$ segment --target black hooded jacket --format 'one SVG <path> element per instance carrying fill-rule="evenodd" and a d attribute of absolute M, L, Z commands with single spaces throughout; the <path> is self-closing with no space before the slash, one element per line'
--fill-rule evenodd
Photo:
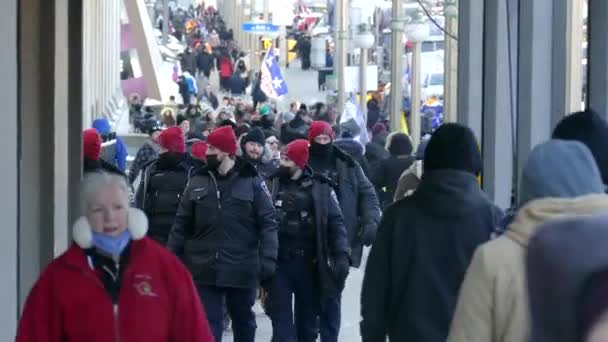
<path fill-rule="evenodd" d="M 385 212 L 367 262 L 361 297 L 361 332 L 364 342 L 384 342 L 387 335 L 390 341 L 410 341 L 445 342 L 447 337 L 460 286 L 475 250 L 479 245 L 489 240 L 494 227 L 498 224 L 501 214 L 480 188 L 474 175 L 468 172 L 452 170 L 426 171 L 418 190 L 412 195 L 391 205 Z"/>
<path fill-rule="evenodd" d="M 246 288 L 254 288 L 274 274 L 278 250 L 277 225 L 276 215 L 268 189 L 251 164 L 238 158 L 235 167 L 226 175 L 221 176 L 205 167 L 197 171 L 191 178 L 182 198 L 169 239 L 168 248 L 182 259 L 192 274 L 196 284 L 225 287 Z"/>

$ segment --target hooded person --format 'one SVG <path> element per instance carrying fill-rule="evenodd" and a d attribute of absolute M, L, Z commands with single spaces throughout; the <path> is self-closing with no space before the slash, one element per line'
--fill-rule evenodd
<path fill-rule="evenodd" d="M 390 153 L 390 157 L 381 161 L 378 169 L 374 171 L 371 179 L 376 188 L 381 190 L 383 193 L 381 197 L 384 199 L 383 206 L 384 208 L 393 203 L 394 194 L 398 184 L 398 181 L 402 173 L 413 165 L 415 159 L 412 155 L 412 143 L 410 138 L 407 134 L 397 132 L 389 135 L 387 143 L 387 149 Z"/>
<path fill-rule="evenodd" d="M 144 211 L 149 218 L 150 222 L 149 236 L 161 244 L 166 245 L 175 215 L 183 192 L 189 179 L 192 168 L 192 162 L 185 152 L 184 134 L 180 128 L 175 126 L 164 130 L 159 137 L 160 153 L 158 158 L 145 166 L 142 171 L 141 181 L 138 187 L 135 200 L 136 206 Z"/>
<path fill-rule="evenodd" d="M 299 139 L 307 139 L 307 135 L 310 127 L 311 117 L 309 113 L 304 109 L 299 109 L 294 118 L 288 122 L 283 124 L 280 129 L 280 139 L 282 144 L 286 145 L 292 141 Z"/>
<path fill-rule="evenodd" d="M 560 121 L 554 130 L 553 135 L 553 139 L 572 140 L 579 141 L 586 145 L 592 153 L 600 171 L 604 184 L 608 184 L 608 122 L 598 114 L 590 110 L 578 112 L 567 116 Z"/>
<path fill-rule="evenodd" d="M 363 342 L 375 342 L 384 341 L 388 335 L 390 341 L 410 341 L 445 342 L 448 335 L 449 327 L 461 283 L 476 248 L 489 239 L 501 215 L 500 211 L 481 189 L 477 181 L 477 175 L 481 170 L 481 158 L 473 132 L 465 126 L 449 123 L 441 126 L 433 135 L 427 146 L 424 158 L 424 175 L 418 188 L 414 194 L 387 207 L 378 230 L 378 234 L 369 254 L 363 282 L 361 298 L 361 333 Z"/>
<path fill-rule="evenodd" d="M 101 158 L 105 161 L 116 166 L 124 173 L 126 169 L 126 161 L 128 154 L 126 145 L 121 138 L 116 135 L 116 133 L 111 131 L 111 127 L 109 121 L 105 118 L 99 118 L 94 120 L 92 126 L 100 134 L 102 141 L 102 153 Z"/>
<path fill-rule="evenodd" d="M 355 138 L 360 136 L 361 130 L 357 123 L 353 118 L 339 125 L 340 134 L 340 138 L 336 139 L 335 145 L 350 155 L 362 168 L 366 176 L 369 178 L 370 174 L 369 166 L 365 157 L 365 147 L 358 141 Z"/>
<path fill-rule="evenodd" d="M 604 215 L 575 217 L 552 221 L 544 224 L 530 241 L 526 258 L 527 284 L 529 295 L 531 326 L 530 342 L 605 342 L 608 336 L 608 328 L 606 319 L 608 312 L 608 250 L 606 246 L 608 242 L 608 216 Z"/>
<path fill-rule="evenodd" d="M 310 156 L 309 165 L 317 175 L 321 176 L 329 181 L 337 195 L 344 218 L 348 241 L 351 251 L 351 265 L 359 268 L 362 258 L 363 246 L 369 246 L 374 242 L 377 226 L 380 220 L 381 212 L 380 205 L 374 187 L 365 175 L 361 167 L 351 156 L 334 146 L 335 137 L 332 127 L 325 121 L 316 121 L 311 124 L 308 136 L 308 140 L 310 144 Z M 323 309 L 320 316 L 321 341 L 336 341 L 339 333 L 341 309 L 341 293 L 327 298 L 322 305 Z"/>
<path fill-rule="evenodd" d="M 272 160 L 271 156 L 271 152 L 266 146 L 266 140 L 263 131 L 259 128 L 255 127 L 241 137 L 240 144 L 241 153 L 242 158 L 253 164 L 260 176 L 265 179 L 271 176 L 279 167 L 277 160 Z"/>
<path fill-rule="evenodd" d="M 395 202 L 414 193 L 418 186 L 422 178 L 423 162 L 426 148 L 431 138 L 431 135 L 425 135 L 421 140 L 414 155 L 415 160 L 413 164 L 401 174 L 398 181 L 393 200 Z"/>
<path fill-rule="evenodd" d="M 604 188 L 599 170 L 588 148 L 581 143 L 574 141 L 551 140 L 535 147 L 530 154 L 522 172 L 522 178 L 518 203 L 519 210 L 503 235 L 479 247 L 476 251 L 460 291 L 460 295 L 450 331 L 449 342 L 516 342 L 529 340 L 529 321 L 524 259 L 529 241 L 543 223 L 564 217 L 589 215 L 608 212 L 608 196 L 603 194 Z M 568 169 L 562 166 L 569 165 Z"/>
<path fill-rule="evenodd" d="M 369 165 L 370 171 L 373 174 L 374 171 L 378 169 L 380 162 L 384 159 L 388 158 L 390 155 L 386 148 L 386 142 L 388 135 L 385 124 L 380 123 L 376 123 L 372 129 L 372 137 L 371 141 L 366 144 L 365 149 L 365 157 Z"/>
<path fill-rule="evenodd" d="M 114 165 L 107 162 L 101 159 L 102 145 L 101 137 L 94 128 L 84 130 L 83 135 L 83 172 L 86 173 L 103 171 L 124 176 L 124 173 Z"/>

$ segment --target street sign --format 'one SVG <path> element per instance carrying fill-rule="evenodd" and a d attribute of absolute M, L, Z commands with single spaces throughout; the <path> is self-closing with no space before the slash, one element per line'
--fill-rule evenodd
<path fill-rule="evenodd" d="M 244 32 L 253 33 L 274 33 L 279 31 L 279 26 L 274 25 L 269 23 L 243 23 L 242 25 L 242 29 Z"/>

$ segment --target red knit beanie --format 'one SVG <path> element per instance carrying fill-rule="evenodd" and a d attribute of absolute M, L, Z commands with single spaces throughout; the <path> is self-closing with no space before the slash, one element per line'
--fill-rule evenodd
<path fill-rule="evenodd" d="M 199 142 L 194 143 L 191 148 L 191 155 L 197 159 L 206 160 L 207 143 L 206 145 L 206 143 L 202 141 L 197 141 Z"/>
<path fill-rule="evenodd" d="M 83 135 L 83 156 L 88 159 L 95 160 L 99 160 L 101 155 L 101 144 L 102 146 L 101 138 L 96 129 L 92 128 L 84 130 Z"/>
<path fill-rule="evenodd" d="M 287 150 L 286 154 L 288 158 L 296 164 L 300 169 L 304 169 L 308 163 L 309 155 L 309 142 L 303 139 L 297 139 L 287 145 Z"/>
<path fill-rule="evenodd" d="M 178 127 L 174 126 L 166 129 L 162 131 L 159 137 L 159 143 L 161 147 L 166 149 L 171 152 L 178 153 L 185 153 L 185 139 L 183 131 Z"/>
<path fill-rule="evenodd" d="M 237 141 L 234 130 L 231 126 L 222 126 L 212 131 L 207 138 L 207 142 L 209 146 L 213 146 L 223 152 L 227 153 L 231 155 L 235 155 L 237 151 Z"/>
<path fill-rule="evenodd" d="M 317 137 L 324 134 L 329 136 L 333 141 L 334 139 L 334 133 L 332 127 L 327 122 L 323 121 L 314 121 L 310 126 L 308 137 L 308 140 L 311 142 Z"/>

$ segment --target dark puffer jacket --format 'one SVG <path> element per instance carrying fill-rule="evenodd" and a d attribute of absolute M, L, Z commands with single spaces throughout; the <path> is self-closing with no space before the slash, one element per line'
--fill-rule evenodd
<path fill-rule="evenodd" d="M 181 197 L 185 189 L 191 172 L 193 168 L 193 163 L 187 154 L 179 154 L 168 152 L 160 155 L 158 159 L 149 163 L 144 167 L 142 175 L 142 180 L 138 188 L 135 202 L 137 207 L 143 210 L 149 218 L 149 227 L 148 236 L 152 238 L 164 246 L 167 242 L 180 202 Z"/>
<path fill-rule="evenodd" d="M 185 264 L 192 273 L 196 284 L 226 287 L 245 288 L 256 288 L 261 281 L 271 277 L 275 269 L 278 250 L 277 224 L 276 215 L 268 189 L 251 164 L 238 159 L 235 166 L 226 176 L 221 176 L 205 167 L 195 173 L 191 178 L 182 198 L 169 239 L 168 248 L 183 259 Z"/>
<path fill-rule="evenodd" d="M 386 211 L 367 262 L 361 297 L 361 332 L 363 342 L 384 342 L 387 335 L 390 341 L 410 341 L 445 342 L 461 284 L 474 252 L 479 245 L 489 240 L 493 229 L 503 215 L 481 190 L 474 174 L 453 170 L 426 171 L 421 184 L 414 194 L 390 206 Z"/>

